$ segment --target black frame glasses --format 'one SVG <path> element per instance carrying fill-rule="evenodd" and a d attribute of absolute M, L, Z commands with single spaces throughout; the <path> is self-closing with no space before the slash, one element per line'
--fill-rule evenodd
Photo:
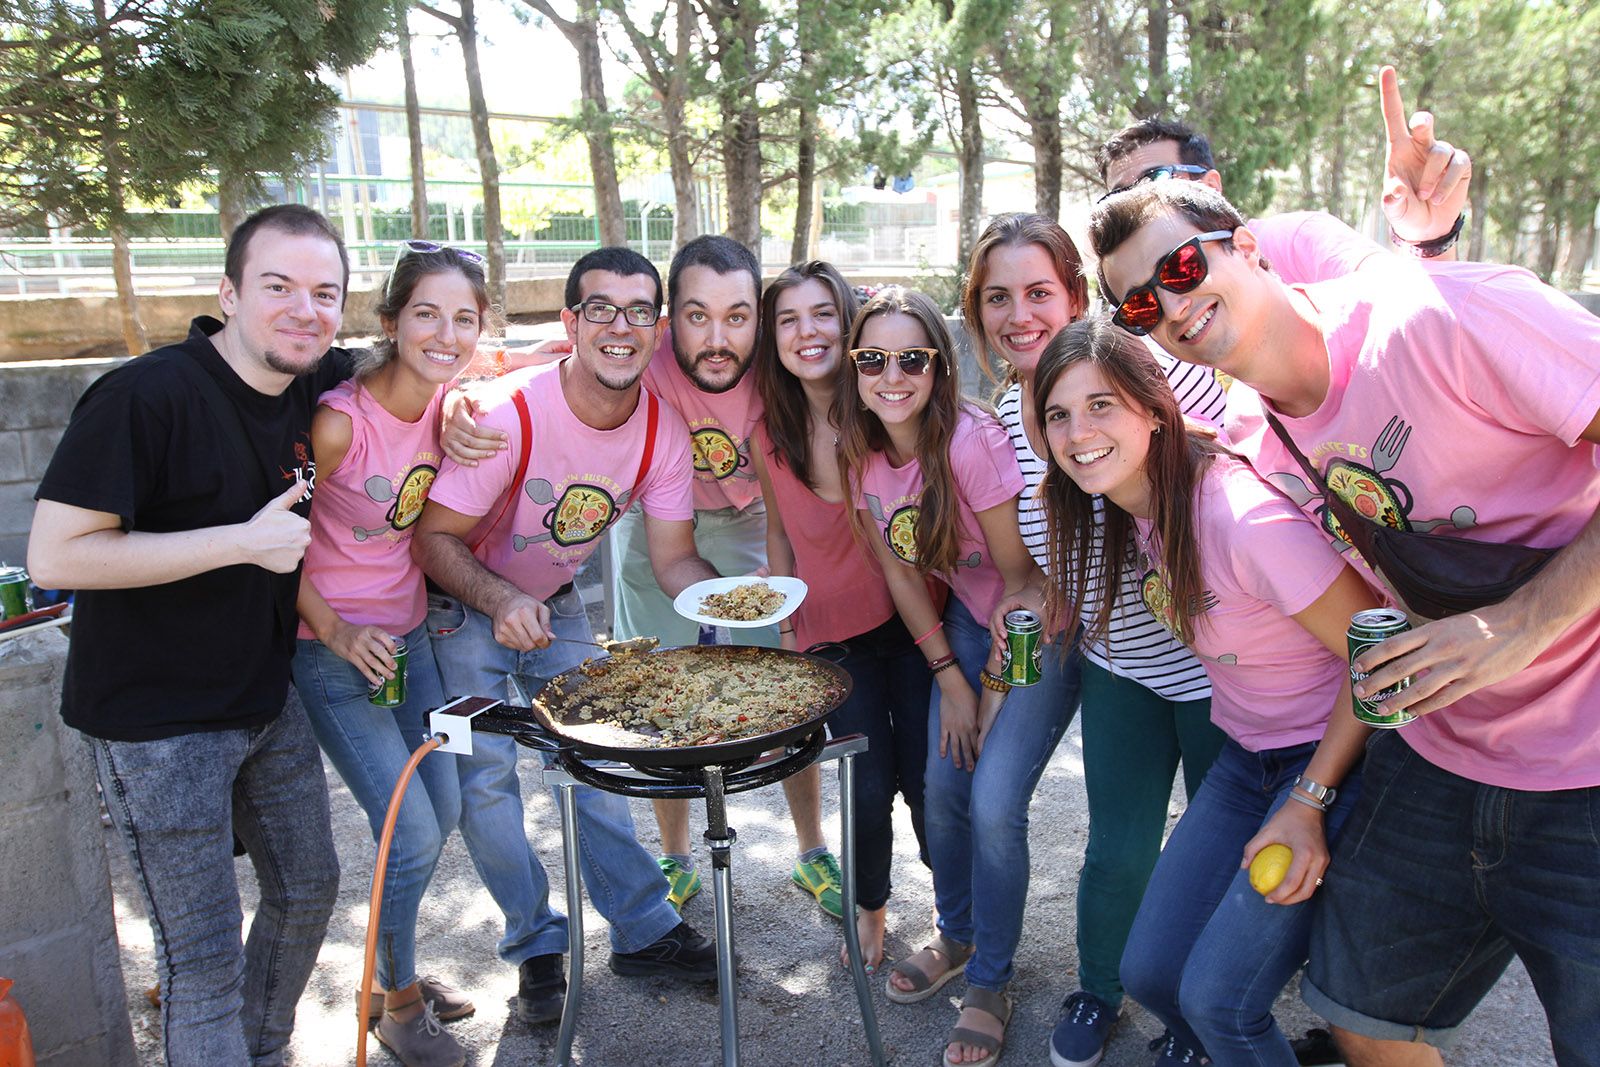
<path fill-rule="evenodd" d="M 620 312 L 628 324 L 638 327 L 654 326 L 661 318 L 661 308 L 650 305 L 632 305 L 622 306 L 606 301 L 590 299 L 574 305 L 568 309 L 575 314 L 581 314 L 584 320 L 592 324 L 605 325 L 613 323 Z"/>
<path fill-rule="evenodd" d="M 899 350 L 890 350 L 870 347 L 851 349 L 849 355 L 856 370 L 865 377 L 877 377 L 884 373 L 891 357 L 897 362 L 902 373 L 910 377 L 922 376 L 940 353 L 938 349 L 930 346 L 917 346 Z M 949 370 L 947 361 L 945 367 L 947 375 Z"/>
<path fill-rule="evenodd" d="M 1163 164 L 1150 167 L 1143 171 L 1132 181 L 1116 187 L 1099 197 L 1097 203 L 1149 181 L 1167 180 L 1180 175 L 1190 175 L 1192 180 L 1197 180 L 1211 170 L 1203 165 L 1181 164 Z"/>
<path fill-rule="evenodd" d="M 1143 336 L 1162 321 L 1163 311 L 1156 289 L 1161 288 L 1179 295 L 1187 294 L 1200 286 L 1209 275 L 1209 266 L 1202 248 L 1203 242 L 1230 239 L 1236 231 L 1227 229 L 1196 234 L 1174 248 L 1159 260 L 1153 274 L 1147 282 L 1130 290 L 1116 305 L 1112 322 L 1132 335 Z M 1130 311 L 1130 301 L 1139 301 Z"/>

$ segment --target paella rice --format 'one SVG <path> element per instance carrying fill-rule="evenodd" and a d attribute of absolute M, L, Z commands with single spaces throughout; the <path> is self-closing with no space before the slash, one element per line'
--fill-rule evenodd
<path fill-rule="evenodd" d="M 785 594 L 763 582 L 748 582 L 721 593 L 712 593 L 701 598 L 699 611 L 706 616 L 732 621 L 754 621 L 772 616 L 781 608 L 787 599 Z"/>

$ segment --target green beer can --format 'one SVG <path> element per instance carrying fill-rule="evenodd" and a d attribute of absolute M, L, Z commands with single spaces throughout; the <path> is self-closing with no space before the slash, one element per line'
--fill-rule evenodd
<path fill-rule="evenodd" d="M 16 566 L 0 566 L 0 619 L 9 619 L 25 614 L 33 609 L 29 576 L 24 568 Z"/>
<path fill-rule="evenodd" d="M 1394 609 L 1365 609 L 1353 615 L 1347 634 L 1352 686 L 1367 678 L 1369 673 L 1357 671 L 1353 665 L 1355 660 L 1368 649 L 1397 634 L 1409 630 L 1411 626 L 1404 613 Z M 1412 679 L 1408 677 L 1364 699 L 1352 694 L 1354 713 L 1357 719 L 1373 727 L 1387 729 L 1397 728 L 1416 720 L 1416 715 L 1407 710 L 1388 711 L 1382 701 L 1410 686 Z"/>
<path fill-rule="evenodd" d="M 369 694 L 369 703 L 381 707 L 398 707 L 404 704 L 406 699 L 406 683 L 407 645 L 402 638 L 394 638 L 395 648 L 394 657 L 396 664 L 395 676 L 370 689 Z"/>
<path fill-rule="evenodd" d="M 1023 687 L 1035 685 L 1042 679 L 1042 622 L 1038 615 L 1028 610 L 1014 610 L 1003 616 L 1008 640 L 1002 654 L 1002 677 L 1009 685 Z"/>

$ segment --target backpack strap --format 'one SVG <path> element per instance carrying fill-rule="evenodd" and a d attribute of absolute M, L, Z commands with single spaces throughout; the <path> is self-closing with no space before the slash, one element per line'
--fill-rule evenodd
<path fill-rule="evenodd" d="M 530 459 L 532 427 L 531 413 L 523 389 L 516 389 L 512 398 L 518 417 L 521 433 L 520 453 L 515 473 L 509 488 L 502 498 L 500 509 L 490 523 L 481 527 L 481 532 L 466 546 L 474 554 L 504 518 L 517 494 L 521 492 Z"/>

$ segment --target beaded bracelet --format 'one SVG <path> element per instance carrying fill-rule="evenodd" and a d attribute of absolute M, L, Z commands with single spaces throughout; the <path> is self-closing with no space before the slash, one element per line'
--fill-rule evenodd
<path fill-rule="evenodd" d="M 1002 694 L 1008 693 L 1012 687 L 1007 681 L 998 675 L 991 673 L 984 667 L 980 672 L 980 682 L 984 688 Z"/>

